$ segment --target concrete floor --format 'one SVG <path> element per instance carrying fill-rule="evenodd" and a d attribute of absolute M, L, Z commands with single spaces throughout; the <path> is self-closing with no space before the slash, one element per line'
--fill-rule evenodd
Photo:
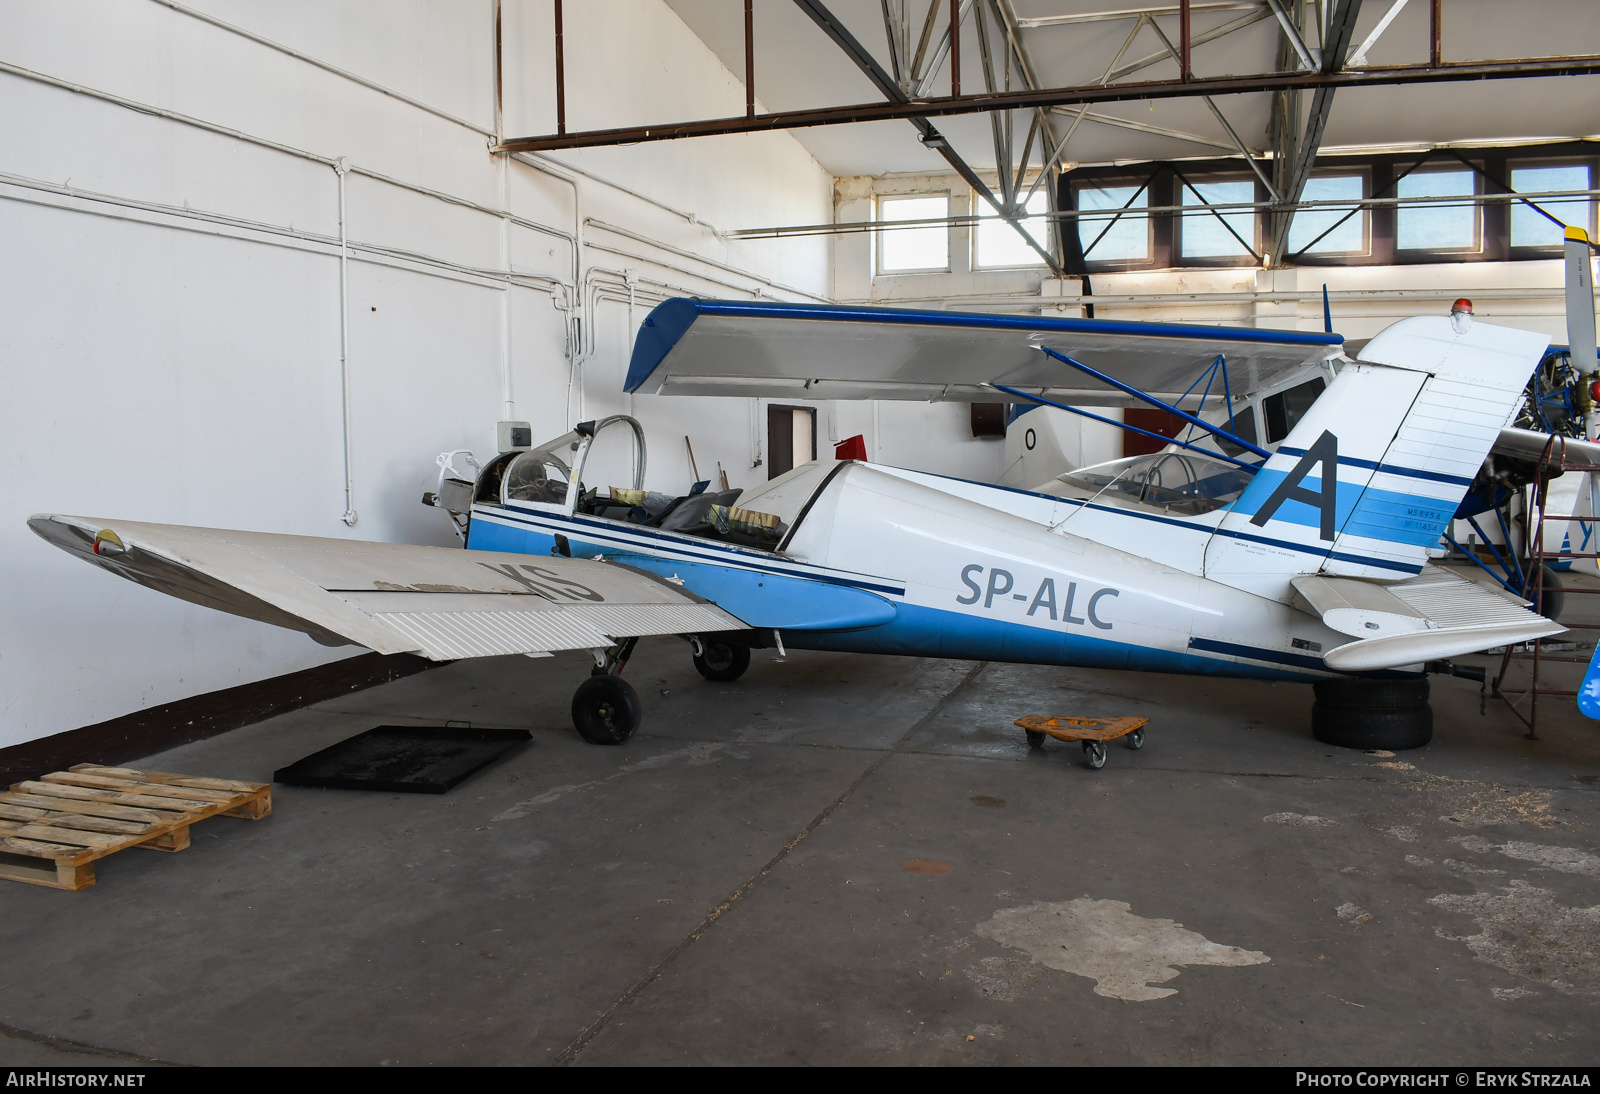
<path fill-rule="evenodd" d="M 98 885 L 76 894 L 0 882 L 0 1064 L 166 1061 L 191 1064 L 1040 1063 L 1592 1063 L 1600 1019 L 1600 730 L 1562 702 L 1549 703 L 1539 744 L 1494 702 L 1481 718 L 1474 684 L 1435 679 L 1435 744 L 1390 758 L 1320 746 L 1309 737 L 1308 688 L 1157 676 L 805 653 L 775 665 L 762 652 L 743 681 L 713 685 L 697 677 L 681 640 L 643 642 L 627 674 L 646 700 L 645 728 L 623 748 L 589 747 L 568 727 L 567 706 L 588 659 L 507 659 L 457 664 L 148 758 L 148 767 L 251 780 L 374 724 L 454 720 L 535 730 L 531 744 L 443 797 L 275 788 L 275 815 L 264 821 L 207 820 L 180 855 L 125 852 L 100 863 Z M 1011 720 L 1025 713 L 1139 713 L 1152 718 L 1143 752 L 1114 747 L 1103 771 L 1087 770 L 1075 745 L 1030 752 Z"/>

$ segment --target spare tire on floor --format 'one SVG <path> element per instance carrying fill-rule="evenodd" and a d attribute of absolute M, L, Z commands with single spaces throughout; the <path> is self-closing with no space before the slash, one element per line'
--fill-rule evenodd
<path fill-rule="evenodd" d="M 1313 687 L 1316 702 L 1326 708 L 1349 708 L 1372 711 L 1383 710 L 1408 710 L 1427 705 L 1430 697 L 1430 686 L 1426 677 L 1420 676 L 1413 678 L 1389 679 L 1380 680 L 1352 678 L 1341 678 L 1318 681 Z"/>
<path fill-rule="evenodd" d="M 1314 687 L 1316 698 L 1312 708 L 1313 736 L 1321 742 L 1347 748 L 1401 750 L 1422 747 L 1431 741 L 1433 722 L 1427 678 L 1393 680 L 1338 679 L 1318 682 Z"/>

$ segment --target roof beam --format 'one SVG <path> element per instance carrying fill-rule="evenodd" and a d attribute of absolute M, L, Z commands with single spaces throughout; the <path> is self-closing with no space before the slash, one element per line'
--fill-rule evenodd
<path fill-rule="evenodd" d="M 917 100 L 902 100 L 761 114 L 754 118 L 736 117 L 507 139 L 494 149 L 500 152 L 537 152 L 586 147 L 600 147 L 746 132 L 760 132 L 893 119 L 916 120 L 1000 110 L 1253 93 L 1303 89 L 1327 89 L 1600 74 L 1600 53 L 1521 60 L 1454 62 L 1437 65 L 1400 65 L 1328 72 L 1279 72 L 1248 75 L 1102 85 L 1098 84 Z M 795 0 L 808 8 L 811 0 Z M 898 92 L 890 78 L 888 86 Z"/>
<path fill-rule="evenodd" d="M 794 0 L 797 4 L 878 88 L 888 102 L 874 105 L 897 110 L 915 108 L 918 104 L 910 99 L 870 53 L 820 0 Z M 907 118 L 918 130 L 920 139 L 925 146 L 938 152 L 975 192 L 1015 229 L 1027 244 L 1041 256 L 1056 276 L 1065 276 L 1060 263 L 1023 228 L 1015 212 L 1005 207 L 988 186 L 953 148 L 923 114 L 913 109 L 893 116 Z M 755 121 L 777 115 L 760 115 Z M 1009 167 L 1001 166 L 1002 173 Z"/>
<path fill-rule="evenodd" d="M 1294 205 L 1299 202 L 1321 144 L 1336 87 L 1320 85 L 1315 91 L 1307 122 L 1296 153 L 1295 165 L 1284 184 L 1279 195 L 1287 207 L 1282 215 L 1277 218 L 1266 257 L 1266 266 L 1275 267 L 1281 263 L 1295 214 Z M 1325 76 L 1343 70 L 1362 0 L 1338 0 L 1339 6 L 1330 12 L 1322 57 L 1321 71 Z"/>

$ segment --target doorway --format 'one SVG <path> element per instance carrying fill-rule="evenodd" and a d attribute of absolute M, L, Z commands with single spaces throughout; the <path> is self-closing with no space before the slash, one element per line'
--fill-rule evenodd
<path fill-rule="evenodd" d="M 768 405 L 768 479 L 773 479 L 806 462 L 817 459 L 816 438 L 816 413 L 815 408 Z"/>

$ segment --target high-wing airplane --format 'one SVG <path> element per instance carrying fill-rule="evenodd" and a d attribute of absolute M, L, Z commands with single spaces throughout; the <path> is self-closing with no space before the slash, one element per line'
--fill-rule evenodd
<path fill-rule="evenodd" d="M 306 632 L 319 641 L 442 659 L 589 649 L 597 668 L 573 698 L 573 721 L 586 740 L 620 744 L 640 724 L 640 700 L 619 676 L 639 636 L 676 634 L 689 640 L 698 671 L 714 681 L 738 678 L 755 648 L 830 650 L 1317 682 L 1314 728 L 1321 739 L 1364 747 L 1413 747 L 1431 736 L 1425 672 L 1450 672 L 1448 658 L 1561 632 L 1521 600 L 1431 561 L 1469 490 L 1482 490 L 1490 450 L 1532 442 L 1507 431 L 1548 338 L 1472 320 L 1470 309 L 1397 321 L 1348 359 L 1338 335 L 1085 320 L 676 299 L 657 306 L 640 329 L 625 387 L 631 392 L 820 399 L 850 398 L 1030 402 L 1069 407 L 1158 405 L 1187 420 L 1191 429 L 1158 452 L 1069 472 L 1027 491 L 857 461 L 813 460 L 748 491 L 647 490 L 645 430 L 625 415 L 585 423 L 543 445 L 500 452 L 467 481 L 448 462 L 430 502 L 453 511 L 466 551 L 40 515 L 29 522 L 48 541 L 126 578 L 189 601 Z M 1103 745 L 1085 742 L 1092 767 L 1104 761 Z"/>

